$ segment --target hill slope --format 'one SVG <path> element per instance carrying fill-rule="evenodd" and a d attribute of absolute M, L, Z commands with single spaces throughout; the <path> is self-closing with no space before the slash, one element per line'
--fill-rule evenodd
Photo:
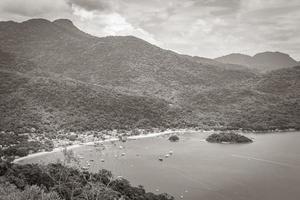
<path fill-rule="evenodd" d="M 214 65 L 200 64 L 200 63 L 170 51 L 165 50 L 137 38 L 130 36 L 97 38 L 84 33 L 77 29 L 72 23 L 67 20 L 57 20 L 53 22 L 41 19 L 35 19 L 20 23 L 16 23 L 8 22 L 0 24 L 0 49 L 7 53 L 14 55 L 17 59 L 26 58 L 40 69 L 56 73 L 63 74 L 68 77 L 82 81 L 116 89 L 122 92 L 131 93 L 137 95 L 149 95 L 175 102 L 180 101 L 177 97 L 181 90 L 186 90 L 191 87 L 197 87 L 218 85 L 230 83 L 255 76 L 252 72 L 232 69 L 226 70 L 222 67 Z"/>
<path fill-rule="evenodd" d="M 62 19 L 52 22 L 42 19 L 33 19 L 21 23 L 11 22 L 0 22 L 1 119 L 1 130 L 16 130 L 32 126 L 46 130 L 57 130 L 61 129 L 80 130 L 144 127 L 172 127 L 196 125 L 205 128 L 247 128 L 258 129 L 298 127 L 299 111 L 299 95 L 298 91 L 299 87 L 298 68 L 289 68 L 280 70 L 262 75 L 255 73 L 244 66 L 233 64 L 225 64 L 218 61 L 204 58 L 181 55 L 171 51 L 165 50 L 132 36 L 99 38 L 86 34 L 75 27 L 71 21 Z M 252 59 L 244 55 L 245 60 Z"/>
<path fill-rule="evenodd" d="M 249 80 L 238 84 L 215 88 L 193 94 L 187 101 L 189 106 L 202 114 L 198 118 L 204 118 L 200 121 L 214 125 L 220 123 L 219 125 L 235 129 L 239 128 L 259 130 L 295 128 L 299 129 L 300 119 L 300 72 L 299 67 L 292 67 L 294 68 L 279 69 L 266 74 L 256 79 Z"/>
<path fill-rule="evenodd" d="M 74 131 L 102 130 L 117 129 L 147 128 L 156 127 L 164 128 L 185 125 L 181 120 L 185 114 L 178 108 L 170 107 L 168 103 L 162 100 L 145 97 L 133 96 L 121 94 L 99 87 L 93 89 L 88 84 L 84 84 L 73 81 L 53 78 L 44 74 L 35 76 L 31 76 L 15 73 L 0 71 L 1 84 L 0 85 L 0 124 L 1 130 L 6 131 L 24 132 L 29 131 L 32 127 L 41 132 L 50 132 L 64 129 Z"/>

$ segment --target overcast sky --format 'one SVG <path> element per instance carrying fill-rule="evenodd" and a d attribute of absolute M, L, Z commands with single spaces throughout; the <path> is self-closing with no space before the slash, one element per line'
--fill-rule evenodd
<path fill-rule="evenodd" d="M 258 52 L 267 51 L 281 51 L 289 54 L 296 59 L 300 61 L 300 0 L 0 0 L 0 20 L 24 21 L 30 18 L 45 18 L 51 20 L 59 18 L 67 18 L 72 20 L 74 24 L 84 31 L 98 36 L 115 35 L 133 35 L 146 40 L 161 47 L 181 53 L 206 57 L 216 57 L 235 52 L 252 55 Z"/>

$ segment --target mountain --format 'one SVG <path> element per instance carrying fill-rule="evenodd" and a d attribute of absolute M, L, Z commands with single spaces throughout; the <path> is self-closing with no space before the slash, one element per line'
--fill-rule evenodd
<path fill-rule="evenodd" d="M 154 96 L 175 102 L 181 101 L 177 98 L 178 91 L 193 87 L 211 86 L 234 82 L 253 77 L 256 75 L 251 72 L 232 69 L 227 71 L 222 67 L 203 64 L 171 51 L 164 50 L 147 42 L 132 36 L 122 36 L 98 38 L 88 35 L 77 29 L 70 21 L 61 19 L 53 22 L 42 19 L 33 19 L 21 23 L 3 22 L 0 25 L 0 49 L 5 52 L 13 55 L 18 59 L 27 59 L 35 65 L 41 70 L 62 74 L 68 77 L 81 81 L 116 89 L 122 92 L 130 93 L 140 95 L 147 95 Z"/>
<path fill-rule="evenodd" d="M 296 61 L 287 54 L 286 54 L 279 52 L 262 52 L 264 53 L 259 53 L 255 55 L 252 57 L 247 55 L 241 54 L 231 54 L 217 58 L 214 60 L 224 63 L 230 64 L 234 64 L 246 66 L 250 68 L 258 70 L 262 72 L 265 72 L 282 68 L 286 68 L 296 66 L 298 65 L 297 61 Z"/>
<path fill-rule="evenodd" d="M 273 83 L 282 84 L 281 88 L 293 91 L 298 88 L 299 81 L 296 68 L 288 68 L 264 74 L 259 73 L 243 64 L 228 64 L 217 60 L 178 54 L 169 50 L 165 50 L 133 36 L 120 36 L 96 37 L 85 33 L 77 28 L 69 19 L 59 19 L 52 22 L 44 19 L 32 19 L 21 23 L 9 21 L 0 23 L 0 71 L 1 79 L 0 92 L 1 130 L 23 132 L 33 127 L 41 131 L 54 132 L 62 129 L 76 131 L 112 129 L 124 129 L 157 127 L 161 128 L 195 126 L 203 128 L 234 128 L 257 129 L 282 128 L 299 128 L 298 111 L 300 98 L 297 92 L 287 92 L 269 92 L 280 88 L 273 88 Z M 297 86 L 291 87 L 284 85 L 280 73 L 289 79 L 288 84 L 292 83 Z M 255 59 L 244 56 L 245 62 Z M 261 56 L 255 56 L 263 63 Z M 264 114 L 269 113 L 272 119 Z"/>

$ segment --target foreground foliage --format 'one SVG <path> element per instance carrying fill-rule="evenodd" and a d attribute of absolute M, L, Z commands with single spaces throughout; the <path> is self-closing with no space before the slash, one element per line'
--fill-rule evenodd
<path fill-rule="evenodd" d="M 62 163 L 49 164 L 44 166 L 35 164 L 18 165 L 5 162 L 1 162 L 0 167 L 0 200 L 36 200 L 40 199 L 47 200 L 57 200 L 61 199 L 72 200 L 134 200 L 172 200 L 174 198 L 166 194 L 161 194 L 157 195 L 152 193 L 146 193 L 142 186 L 136 187 L 131 186 L 127 180 L 119 177 L 115 178 L 111 173 L 112 172 L 103 169 L 96 173 L 91 173 L 86 171 L 82 171 L 73 167 L 67 166 Z"/>

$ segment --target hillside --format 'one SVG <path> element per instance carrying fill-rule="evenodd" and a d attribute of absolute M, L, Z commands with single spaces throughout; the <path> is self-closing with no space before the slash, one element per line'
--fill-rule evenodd
<path fill-rule="evenodd" d="M 298 65 L 297 61 L 296 61 L 287 54 L 286 54 L 279 52 L 264 52 L 256 54 L 252 57 L 247 55 L 241 54 L 232 54 L 220 57 L 215 59 L 217 61 L 224 63 L 230 64 L 234 64 L 246 66 L 252 69 L 259 70 L 257 71 L 265 72 L 283 68 L 287 68 L 291 67 L 296 66 Z"/>
<path fill-rule="evenodd" d="M 295 128 L 299 129 L 300 117 L 300 84 L 300 72 L 299 67 L 292 67 L 294 68 L 281 69 L 270 72 L 256 79 L 249 80 L 238 84 L 216 88 L 196 93 L 196 92 L 187 100 L 188 104 L 191 108 L 198 109 L 203 122 L 209 117 L 211 120 L 210 124 L 215 125 L 219 123 L 219 125 L 234 129 L 242 128 L 255 130 L 278 129 Z"/>
<path fill-rule="evenodd" d="M 6 53 L 14 55 L 17 59 L 26 58 L 40 69 L 56 73 L 63 74 L 68 77 L 90 83 L 96 84 L 123 92 L 139 95 L 146 95 L 153 96 L 174 102 L 180 101 L 177 97 L 181 90 L 186 90 L 192 87 L 202 87 L 218 85 L 230 83 L 255 76 L 252 72 L 232 69 L 226 70 L 222 67 L 212 65 L 202 64 L 170 51 L 165 50 L 132 36 L 99 38 L 93 37 L 78 30 L 72 23 L 65 20 L 57 20 L 53 22 L 42 19 L 33 19 L 22 23 L 4 22 L 0 23 L 0 49 Z"/>
<path fill-rule="evenodd" d="M 27 132 L 34 128 L 39 132 L 51 132 L 64 129 L 71 131 L 105 130 L 120 129 L 145 128 L 157 127 L 164 128 L 171 126 L 175 126 L 186 125 L 180 119 L 184 117 L 179 108 L 170 107 L 168 103 L 162 100 L 146 97 L 132 96 L 118 93 L 99 87 L 93 88 L 88 85 L 74 81 L 51 77 L 47 74 L 38 74 L 31 76 L 16 73 L 0 71 L 0 76 L 1 80 L 0 87 L 0 113 L 1 118 L 0 125 L 2 131 Z"/>
<path fill-rule="evenodd" d="M 33 19 L 21 23 L 11 22 L 0 22 L 0 67 L 1 83 L 0 88 L 1 130 L 23 132 L 33 127 L 42 131 L 55 131 L 63 129 L 73 131 L 115 129 L 122 129 L 158 127 L 162 128 L 175 127 L 196 126 L 209 129 L 216 128 L 224 129 L 231 128 L 267 129 L 274 128 L 299 128 L 299 71 L 297 67 L 280 69 L 269 73 L 261 74 L 239 64 L 226 64 L 215 60 L 178 54 L 171 51 L 162 49 L 138 38 L 130 36 L 121 36 L 98 38 L 85 33 L 75 27 L 71 21 L 63 19 L 56 20 L 52 22 L 44 19 Z M 241 57 L 246 61 L 254 59 L 247 56 L 235 55 L 235 57 Z M 257 54 L 256 58 L 262 57 Z"/>

